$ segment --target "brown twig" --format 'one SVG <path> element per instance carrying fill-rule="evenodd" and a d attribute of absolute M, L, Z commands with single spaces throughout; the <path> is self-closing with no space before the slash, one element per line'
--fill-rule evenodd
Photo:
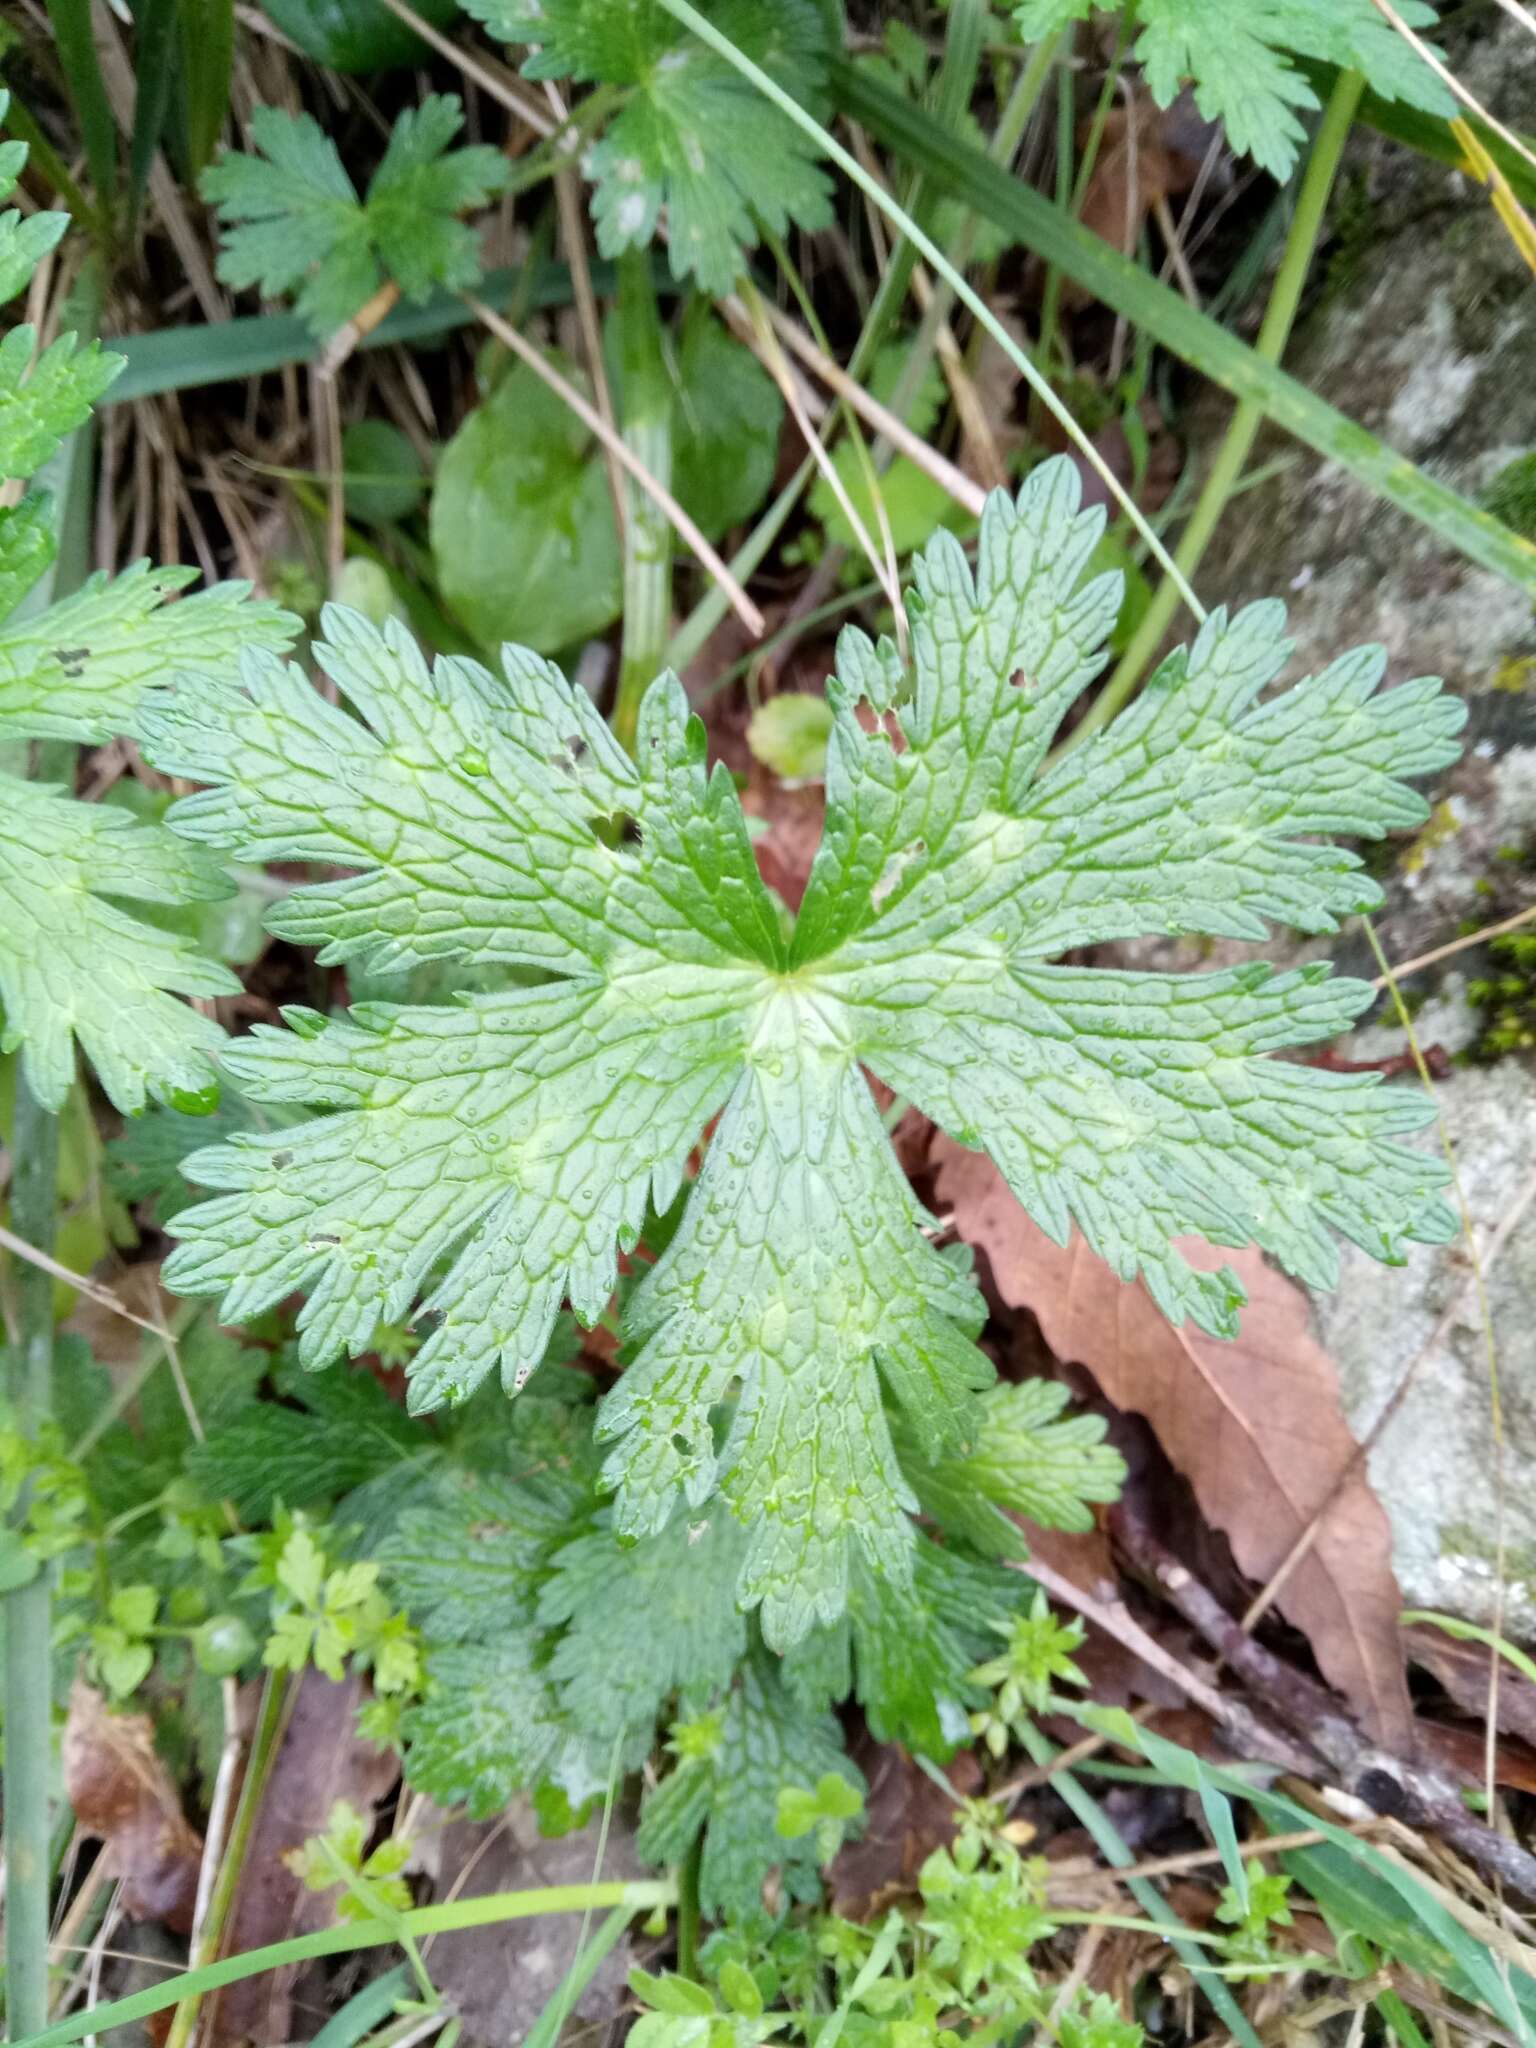
<path fill-rule="evenodd" d="M 1470 1862 L 1527 1898 L 1536 1899 L 1536 1858 L 1518 1843 L 1496 1832 L 1468 1813 L 1457 1781 L 1435 1767 L 1398 1757 L 1370 1740 L 1330 1692 L 1256 1642 L 1192 1574 L 1165 1548 L 1136 1509 L 1123 1501 L 1113 1514 L 1114 1533 L 1128 1559 L 1211 1646 L 1250 1693 L 1316 1751 L 1333 1772 L 1342 1788 L 1374 1810 L 1431 1828 Z"/>
<path fill-rule="evenodd" d="M 1503 920 L 1459 937 L 1391 969 L 1389 973 L 1376 976 L 1371 985 L 1379 989 L 1465 950 L 1511 932 L 1536 919 L 1536 903 Z"/>
<path fill-rule="evenodd" d="M 1250 1756 L 1304 1776 L 1315 1775 L 1319 1758 L 1281 1731 L 1259 1723 L 1244 1704 L 1223 1693 L 1175 1659 L 1138 1624 L 1120 1600 L 1102 1601 L 1036 1558 L 1015 1567 L 1045 1589 L 1054 1598 L 1084 1615 L 1170 1682 L 1226 1729 L 1234 1744 Z"/>

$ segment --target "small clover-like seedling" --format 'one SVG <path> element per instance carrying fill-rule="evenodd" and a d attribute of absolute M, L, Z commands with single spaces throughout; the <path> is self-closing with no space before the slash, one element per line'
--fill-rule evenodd
<path fill-rule="evenodd" d="M 1232 1929 L 1228 1950 L 1232 1964 L 1249 1966 L 1256 1974 L 1266 1974 L 1276 1959 L 1271 1929 L 1290 1927 L 1294 1923 L 1288 1896 L 1292 1881 L 1285 1873 L 1268 1871 L 1255 1858 L 1243 1866 L 1245 1897 L 1233 1883 L 1223 1886 L 1215 1917 Z"/>
<path fill-rule="evenodd" d="M 733 290 L 762 222 L 774 235 L 831 224 L 830 186 L 801 130 L 713 52 L 697 41 L 655 0 L 465 0 L 469 8 L 502 40 L 535 45 L 525 70 L 532 79 L 571 78 L 606 89 L 618 107 L 584 161 L 594 185 L 592 207 L 600 250 L 609 257 L 650 245 L 664 212 L 672 274 L 718 296 Z M 707 12 L 738 48 L 797 96 L 819 96 L 829 53 L 824 13 L 817 0 L 713 0 Z"/>
<path fill-rule="evenodd" d="M 389 1836 L 370 1853 L 364 1854 L 371 1823 L 347 1800 L 337 1800 L 331 1808 L 326 1829 L 283 1856 L 284 1863 L 310 1892 L 327 1892 L 344 1886 L 336 1906 L 340 1920 L 362 1921 L 391 1917 L 411 1906 L 411 1891 L 402 1873 L 410 1857 L 410 1842 L 402 1836 Z"/>
<path fill-rule="evenodd" d="M 399 115 L 365 198 L 360 198 L 333 142 L 310 116 L 265 106 L 254 110 L 249 129 L 258 154 L 229 151 L 203 174 L 202 195 L 216 207 L 225 230 L 217 275 L 236 290 L 256 285 L 269 298 L 295 293 L 297 310 L 322 341 L 355 316 L 387 279 L 408 299 L 422 301 L 437 287 L 460 290 L 477 285 L 481 272 L 478 243 L 472 229 L 458 217 L 504 189 L 511 171 L 506 159 L 491 145 L 450 147 L 463 122 L 462 105 L 453 95 L 434 95 Z"/>
<path fill-rule="evenodd" d="M 984 1311 L 962 1264 L 940 1251 L 884 1133 L 865 1070 L 994 1160 L 1025 1210 L 1059 1243 L 1075 1227 L 1119 1276 L 1142 1281 L 1165 1314 L 1230 1338 L 1245 1296 L 1233 1270 L 1197 1270 L 1177 1247 L 1185 1234 L 1262 1250 L 1313 1286 L 1335 1282 L 1340 1234 L 1390 1262 L 1455 1232 L 1440 1162 L 1400 1141 L 1432 1113 L 1419 1092 L 1271 1056 L 1345 1029 L 1373 994 L 1316 962 L 1278 975 L 1262 962 L 1191 975 L 1050 964 L 1081 947 L 1158 932 L 1262 940 L 1269 920 L 1320 933 L 1380 901 L 1380 889 L 1329 833 L 1380 836 L 1426 815 L 1405 781 L 1453 760 L 1463 709 L 1426 678 L 1380 693 L 1384 654 L 1360 649 L 1278 696 L 1267 693 L 1291 653 L 1277 603 L 1214 614 L 1113 725 L 1046 766 L 1061 720 L 1101 666 L 1120 579 L 1087 573 L 1104 519 L 1080 510 L 1077 471 L 1058 460 L 986 506 L 975 567 L 945 533 L 916 562 L 910 675 L 891 645 L 845 631 L 832 681 L 825 835 L 791 936 L 758 874 L 737 793 L 670 674 L 646 694 L 633 762 L 556 666 L 510 647 L 500 675 L 456 657 L 429 668 L 403 629 L 331 609 L 318 653 L 341 702 L 272 657 L 248 656 L 242 680 L 182 677 L 140 715 L 157 766 L 208 785 L 171 813 L 178 830 L 239 854 L 349 871 L 294 890 L 268 922 L 328 962 L 539 969 L 543 981 L 434 1008 L 363 1004 L 340 1022 L 298 1008 L 232 1047 L 227 1062 L 254 1099 L 323 1112 L 288 1131 L 237 1134 L 187 1164 L 216 1197 L 183 1214 L 167 1280 L 187 1293 L 222 1293 L 232 1323 L 302 1290 L 301 1359 L 321 1367 L 419 1310 L 430 1332 L 408 1368 L 418 1411 L 463 1398 L 494 1370 L 515 1393 L 540 1363 L 562 1302 L 595 1321 L 648 1218 L 676 1201 L 704 1127 L 719 1118 L 675 1235 L 625 1305 L 632 1361 L 598 1414 L 618 1535 L 638 1539 L 721 1491 L 745 1531 L 737 1592 L 779 1649 L 844 1611 L 856 1546 L 875 1575 L 908 1583 L 918 1551 L 898 1440 L 934 1475 L 976 1436 L 992 1367 L 973 1342 Z"/>
<path fill-rule="evenodd" d="M 1361 71 L 1374 92 L 1449 119 L 1458 111 L 1454 99 L 1433 70 L 1371 0 L 1257 0 L 1235 7 L 1226 0 L 1139 0 L 1133 53 L 1159 106 L 1167 107 L 1191 78 L 1201 115 L 1223 123 L 1231 146 L 1283 180 L 1288 177 L 1307 134 L 1299 115 L 1319 102 L 1297 59 Z M 1030 42 L 1046 38 L 1106 7 L 1103 0 L 1013 0 L 1019 32 Z M 1397 0 L 1397 14 L 1410 29 L 1433 29 L 1437 12 L 1423 0 Z"/>
<path fill-rule="evenodd" d="M 861 1792 L 838 1772 L 824 1773 L 813 1790 L 798 1786 L 782 1786 L 777 1795 L 776 1831 L 788 1841 L 813 1836 L 818 1861 L 824 1866 L 834 1859 L 851 1825 L 861 1819 L 865 1808 Z"/>

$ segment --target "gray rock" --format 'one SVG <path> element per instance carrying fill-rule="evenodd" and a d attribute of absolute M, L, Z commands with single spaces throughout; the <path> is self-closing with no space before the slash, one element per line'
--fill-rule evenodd
<path fill-rule="evenodd" d="M 1358 1436 L 1367 1435 L 1413 1365 L 1406 1393 L 1370 1453 L 1370 1479 L 1392 1516 L 1396 1566 L 1406 1601 L 1486 1624 L 1496 1619 L 1499 1462 L 1487 1325 L 1494 1331 L 1504 1434 L 1505 1629 L 1513 1635 L 1536 1635 L 1536 1207 L 1534 1203 L 1514 1229 L 1487 1276 L 1487 1322 L 1464 1244 L 1416 1248 L 1405 1269 L 1384 1268 L 1353 1248 L 1346 1249 L 1338 1290 L 1315 1301 L 1320 1336 L 1338 1365 L 1346 1410 Z M 1481 1248 L 1536 1171 L 1536 1089 L 1526 1068 L 1507 1060 L 1494 1066 L 1457 1069 L 1436 1091 L 1456 1152 L 1462 1192 Z M 1443 1339 L 1424 1352 L 1446 1310 L 1460 1302 Z"/>
<path fill-rule="evenodd" d="M 497 2048 L 524 2040 L 574 1961 L 584 1932 L 581 1914 L 537 1916 L 435 1938 L 429 1963 L 434 1983 L 463 2022 L 466 2048 Z M 441 1889 L 468 1897 L 523 1888 L 590 1883 L 597 1865 L 599 1822 L 552 1840 L 541 1835 L 531 1801 L 519 1797 L 499 1820 L 480 1824 L 458 1819 L 444 1826 L 436 1859 Z M 627 1932 L 600 1965 L 574 2004 L 562 2037 L 601 2039 L 625 2001 L 632 1940 Z M 644 1876 L 627 1823 L 616 1813 L 605 1841 L 600 1873 L 604 1881 Z M 606 1916 L 598 1912 L 588 1933 Z"/>
<path fill-rule="evenodd" d="M 1536 635 L 1529 599 L 1463 560 L 1342 471 L 1267 433 L 1254 459 L 1283 458 L 1282 472 L 1234 503 L 1198 580 L 1208 604 L 1278 594 L 1288 600 L 1300 674 L 1365 640 L 1387 646 L 1391 679 L 1438 671 L 1470 707 L 1466 754 L 1429 794 L 1435 816 L 1419 836 L 1370 857 L 1389 899 L 1376 924 L 1387 958 L 1400 963 L 1529 903 L 1536 829 Z M 1536 296 L 1529 271 L 1472 181 L 1373 137 L 1351 147 L 1333 275 L 1286 357 L 1288 369 L 1440 479 L 1471 495 L 1536 445 Z M 1487 1623 L 1496 1614 L 1497 1464 L 1486 1328 L 1474 1288 L 1440 1343 L 1423 1359 L 1371 1456 L 1371 1477 L 1393 1520 L 1397 1563 L 1407 1601 Z M 1337 1293 L 1317 1300 L 1319 1330 L 1339 1366 L 1347 1410 L 1358 1434 L 1369 1430 L 1469 1274 L 1464 1246 L 1417 1249 L 1405 1269 L 1385 1269 L 1349 1248 Z M 1536 1636 L 1536 1205 L 1498 1258 L 1488 1290 L 1503 1404 L 1506 1627 Z M 1536 1165 L 1536 1070 L 1509 1059 L 1493 1067 L 1458 1066 L 1436 1091 L 1469 1209 L 1484 1243 Z M 1451 53 L 1471 88 L 1516 121 L 1536 93 L 1536 42 L 1507 21 Z M 1426 1002 L 1415 1031 L 1454 1054 L 1476 1035 L 1465 985 L 1487 962 L 1473 950 L 1410 985 Z M 1371 976 L 1377 969 L 1362 931 L 1323 946 L 1282 936 L 1262 951 L 1282 962 L 1328 951 L 1345 971 Z M 1344 1049 L 1369 1059 L 1403 1051 L 1403 1032 L 1387 1014 Z M 1231 408 L 1205 400 L 1196 412 L 1195 442 L 1213 446 Z M 1180 964 L 1214 964 L 1238 949 L 1208 948 L 1201 963 L 1183 941 Z"/>

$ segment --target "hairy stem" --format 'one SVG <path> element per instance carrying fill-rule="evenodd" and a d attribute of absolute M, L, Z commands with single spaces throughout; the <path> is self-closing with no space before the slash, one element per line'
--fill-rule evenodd
<path fill-rule="evenodd" d="M 1363 87 L 1360 73 L 1342 72 L 1328 101 L 1307 165 L 1283 255 L 1255 346 L 1258 356 L 1277 365 L 1287 344 L 1320 233 L 1329 197 Z M 1253 398 L 1240 400 L 1173 556 L 1183 576 L 1192 579 L 1242 474 L 1265 416 L 1265 406 Z M 1178 606 L 1182 594 L 1174 581 L 1165 578 L 1105 687 L 1070 739 L 1069 745 L 1107 723 L 1134 693 Z"/>

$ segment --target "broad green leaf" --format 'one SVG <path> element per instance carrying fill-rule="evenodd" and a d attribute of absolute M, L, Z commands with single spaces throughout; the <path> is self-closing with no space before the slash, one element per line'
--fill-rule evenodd
<path fill-rule="evenodd" d="M 211 1499 L 229 1498 L 244 1522 L 268 1520 L 278 1502 L 295 1509 L 333 1501 L 382 1472 L 395 1472 L 423 1448 L 420 1434 L 370 1371 L 354 1371 L 317 1381 L 283 1363 L 273 1377 L 284 1402 L 262 1402 L 225 1426 L 211 1428 L 206 1441 L 190 1450 L 186 1469 Z"/>
<path fill-rule="evenodd" d="M 610 625 L 621 608 L 622 568 L 607 479 L 600 451 L 586 428 L 530 368 L 520 364 L 509 369 L 486 399 L 466 418 L 443 452 L 435 475 L 430 514 L 431 546 L 443 596 L 466 628 L 488 649 L 510 639 L 546 653 L 578 642 Z M 579 383 L 573 365 L 559 365 Z"/>
<path fill-rule="evenodd" d="M 1288 176 L 1307 134 L 1298 114 L 1318 108 L 1318 99 L 1291 59 L 1309 58 L 1360 71 L 1378 96 L 1407 103 L 1446 118 L 1457 114 L 1456 103 L 1434 72 L 1369 0 L 1247 0 L 1237 9 L 1226 0 L 1140 0 L 1133 52 L 1159 105 L 1168 106 L 1187 79 L 1193 79 L 1197 105 L 1206 119 L 1223 121 L 1231 145 L 1282 180 Z M 1040 40 L 1093 13 L 1096 0 L 1015 0 L 1015 20 L 1025 39 Z M 1414 30 L 1434 29 L 1436 12 L 1422 0 L 1398 0 L 1397 13 Z"/>
<path fill-rule="evenodd" d="M 731 336 L 702 297 L 688 305 L 677 350 L 673 434 L 673 490 L 711 541 L 754 514 L 773 484 L 784 406 L 777 387 L 749 350 Z"/>
<path fill-rule="evenodd" d="M 160 1363 L 148 1374 L 131 1417 L 112 1424 L 92 1447 L 86 1464 L 92 1492 L 105 1517 L 116 1517 L 157 1498 L 180 1476 L 186 1456 L 195 1443 L 176 1379 L 167 1363 Z M 203 1430 L 220 1437 L 255 1411 L 258 1386 L 269 1366 L 265 1352 L 243 1347 L 236 1338 L 201 1317 L 178 1345 L 177 1363 L 190 1402 Z M 94 1396 L 82 1428 L 112 1395 L 111 1378 L 98 1380 L 88 1361 L 68 1360 L 67 1369 L 72 1380 L 85 1368 L 85 1379 Z M 123 1553 L 115 1552 L 114 1572 L 124 1569 Z M 147 1525 L 151 1540 L 159 1534 L 158 1524 Z M 157 1340 L 145 1338 L 146 1350 Z"/>
<path fill-rule="evenodd" d="M 777 1832 L 778 1800 L 781 1789 L 817 1785 L 827 1772 L 843 1777 L 862 1795 L 864 1779 L 844 1753 L 838 1723 L 827 1713 L 809 1710 L 794 1700 L 770 1660 L 758 1650 L 745 1660 L 718 1718 L 718 1729 L 705 1754 L 686 1754 L 646 1802 L 637 1838 L 639 1853 L 652 1863 L 679 1863 L 703 1831 L 699 1886 L 702 1910 L 713 1916 L 747 1913 L 761 1906 L 763 1874 L 772 1864 L 782 1865 L 782 1885 L 790 1899 L 814 1896 L 817 1886 L 815 1837 L 790 1842 Z"/>
<path fill-rule="evenodd" d="M 391 524 L 409 517 L 418 507 L 427 488 L 421 458 L 413 444 L 401 430 L 384 419 L 365 419 L 349 425 L 343 432 L 342 445 L 346 506 L 349 517 L 371 524 Z"/>
<path fill-rule="evenodd" d="M 293 1120 L 266 1107 L 259 1112 L 234 1089 L 225 1087 L 218 1106 L 207 1115 L 190 1115 L 158 1104 L 128 1123 L 120 1134 L 107 1143 L 104 1162 L 108 1187 L 122 1203 L 152 1205 L 156 1221 L 163 1226 L 198 1197 L 182 1171 L 183 1161 L 195 1151 L 240 1131 L 270 1129 Z"/>
<path fill-rule="evenodd" d="M 553 1557 L 553 1574 L 538 1600 L 539 1623 L 563 1629 L 548 1668 L 560 1699 L 575 1723 L 596 1739 L 650 1731 L 665 1700 L 674 1693 L 701 1706 L 728 1683 L 747 1642 L 746 1625 L 734 1602 L 743 1546 L 742 1532 L 720 1509 L 700 1523 L 680 1516 L 662 1533 L 621 1548 L 607 1515 Z"/>
<path fill-rule="evenodd" d="M 53 561 L 57 549 L 50 500 L 46 492 L 34 491 L 0 515 L 0 619 L 6 619 Z"/>
<path fill-rule="evenodd" d="M 665 209 L 672 273 L 714 296 L 732 291 L 762 223 L 779 236 L 793 225 L 815 230 L 831 223 L 828 184 L 801 132 L 713 53 L 688 36 L 655 0 L 466 0 L 470 10 L 503 40 L 537 45 L 525 71 L 533 78 L 568 78 L 622 89 L 619 110 L 586 156 L 599 249 L 607 257 L 650 244 Z M 826 22 L 817 0 L 715 0 L 710 12 L 718 27 L 789 90 L 815 100 L 821 88 L 827 52 Z"/>
<path fill-rule="evenodd" d="M 154 825 L 137 822 L 116 807 L 83 806 L 57 790 L 5 776 L 0 831 L 0 1000 L 5 1008 L 0 1050 L 21 1049 L 30 1085 L 45 1107 L 60 1108 L 73 1078 L 78 1037 L 114 1105 L 132 1115 L 153 1098 L 191 1111 L 212 1108 L 218 1089 L 209 1057 L 223 1039 L 217 1024 L 174 998 L 236 993 L 239 982 L 174 928 L 177 914 L 232 893 L 215 863 Z M 163 602 L 191 580 L 190 572 L 137 566 L 113 580 L 94 576 L 76 595 L 22 620 L 14 615 L 55 557 L 55 539 L 47 494 L 38 492 L 0 508 L 0 738 L 101 740 L 132 729 L 134 710 L 146 684 L 183 661 L 218 670 L 247 646 L 285 647 L 300 623 L 269 604 L 248 603 L 245 585 L 223 584 L 172 607 Z M 26 479 L 79 426 L 120 369 L 121 360 L 67 334 L 38 354 L 34 329 L 20 324 L 0 340 L 0 479 Z M 0 216 L 0 288 L 15 289 L 64 225 L 62 215 Z M 27 152 L 17 143 L 0 143 L 0 196 L 13 185 Z M 171 929 L 129 915 L 114 898 L 157 907 Z"/>
<path fill-rule="evenodd" d="M 57 245 L 68 225 L 68 216 L 57 212 L 37 212 L 24 216 L 13 208 L 0 214 L 0 304 L 12 299 L 28 283 L 40 262 Z M 15 140 L 0 143 L 0 199 L 11 194 L 27 155 L 26 145 Z M 0 95 L 0 122 L 4 118 L 5 98 Z"/>
<path fill-rule="evenodd" d="M 394 1594 L 412 1613 L 432 1642 L 454 1642 L 497 1637 L 532 1624 L 537 1593 L 551 1553 L 570 1532 L 569 1504 L 527 1479 L 460 1478 L 459 1483 L 440 1486 L 441 1499 L 403 1515 L 399 1528 L 380 1547 L 379 1558 Z"/>
<path fill-rule="evenodd" d="M 429 47 L 380 0 L 274 0 L 264 11 L 304 53 L 330 68 L 347 72 L 369 72 L 431 62 Z M 458 13 L 457 0 L 417 0 L 412 10 L 433 26 L 444 29 L 453 25 Z"/>
<path fill-rule="evenodd" d="M 453 95 L 434 95 L 399 114 L 365 199 L 360 199 L 333 143 L 311 116 L 260 106 L 252 114 L 249 132 L 259 154 L 228 152 L 202 175 L 201 193 L 216 208 L 224 230 L 217 274 L 233 288 L 258 287 L 268 298 L 294 292 L 297 310 L 322 340 L 346 323 L 389 278 L 412 300 L 422 301 L 437 287 L 461 291 L 480 281 L 477 238 L 458 216 L 503 189 L 510 173 L 506 159 L 490 145 L 451 148 L 463 120 L 462 105 Z"/>
<path fill-rule="evenodd" d="M 233 667 L 242 648 L 257 646 L 283 651 L 292 640 L 301 622 L 268 601 L 251 601 L 249 584 L 227 581 L 171 603 L 165 602 L 196 580 L 196 572 L 187 568 L 152 569 L 146 560 L 113 578 L 94 574 L 78 591 L 39 614 L 0 625 L 0 738 L 27 736 L 99 743 L 118 733 L 132 733 L 138 702 L 147 687 L 177 669 Z"/>
<path fill-rule="evenodd" d="M 407 1709 L 403 1720 L 406 1782 L 444 1806 L 464 1806 L 473 1820 L 502 1812 L 516 1791 L 548 1782 L 564 1791 L 573 1807 L 580 1807 L 606 1784 L 608 1761 L 574 1734 L 561 1712 L 547 1677 L 535 1667 L 531 1642 L 525 1634 L 511 1631 L 494 1641 L 435 1646 L 427 1658 L 427 1696 Z"/>
<path fill-rule="evenodd" d="M 844 1611 L 852 1545 L 899 1584 L 912 1578 L 911 1492 L 892 1445 L 887 1398 L 934 1464 L 974 1442 L 991 1365 L 973 1344 L 982 1306 L 965 1273 L 934 1248 L 866 1085 L 864 1067 L 994 1159 L 1024 1208 L 1060 1242 L 1074 1223 L 1121 1276 L 1143 1279 L 1166 1314 L 1230 1336 L 1244 1296 L 1232 1270 L 1196 1271 L 1175 1248 L 1183 1234 L 1260 1247 L 1315 1286 L 1333 1283 L 1339 1233 L 1392 1262 L 1455 1231 L 1436 1158 L 1398 1142 L 1430 1114 L 1419 1092 L 1269 1057 L 1344 1029 L 1372 996 L 1318 964 L 1277 976 L 1262 964 L 1185 977 L 1048 965 L 1054 954 L 1151 931 L 1262 937 L 1269 919 L 1320 932 L 1381 897 L 1357 858 L 1325 842 L 1332 830 L 1378 837 L 1426 815 L 1403 781 L 1452 760 L 1463 710 L 1425 679 L 1378 693 L 1385 657 L 1365 649 L 1278 696 L 1263 695 L 1290 654 L 1278 605 L 1216 614 L 1118 722 L 1042 771 L 1062 718 L 1098 667 L 1119 600 L 1115 576 L 1084 577 L 1103 517 L 1079 512 L 1076 470 L 1056 461 L 987 506 L 975 572 L 943 533 L 916 565 L 910 679 L 892 647 L 846 632 L 829 692 L 828 826 L 791 940 L 759 879 L 733 783 L 705 769 L 703 733 L 670 675 L 646 695 L 633 764 L 557 668 L 509 648 L 500 679 L 468 660 L 426 665 L 404 633 L 332 609 L 319 655 L 347 711 L 267 654 L 247 655 L 243 682 L 184 677 L 139 714 L 156 765 L 210 786 L 172 812 L 179 829 L 239 853 L 353 871 L 294 891 L 269 922 L 329 960 L 504 962 L 549 973 L 543 986 L 466 998 L 454 1009 L 362 1005 L 344 1022 L 301 1012 L 232 1046 L 227 1063 L 253 1096 L 326 1112 L 280 1138 L 243 1136 L 188 1163 L 221 1196 L 184 1215 L 168 1279 L 242 1319 L 302 1289 L 302 1358 L 321 1366 L 422 1305 L 434 1322 L 411 1367 L 417 1409 L 460 1398 L 494 1370 L 516 1392 L 539 1363 L 561 1301 L 595 1319 L 648 1213 L 671 1207 L 702 1129 L 720 1118 L 679 1227 L 626 1306 L 633 1361 L 599 1412 L 620 1535 L 641 1538 L 721 1491 L 749 1533 L 739 1591 L 778 1648 Z M 904 747 L 859 715 L 864 704 L 901 724 Z"/>

